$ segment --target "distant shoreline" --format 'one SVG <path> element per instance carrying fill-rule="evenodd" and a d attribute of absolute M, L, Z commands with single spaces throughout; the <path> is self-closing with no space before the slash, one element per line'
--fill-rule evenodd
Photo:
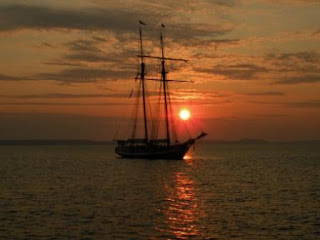
<path fill-rule="evenodd" d="M 206 141 L 210 143 L 223 144 L 223 143 L 230 144 L 273 144 L 277 143 L 281 144 L 290 143 L 320 143 L 320 140 L 272 140 L 254 139 L 241 139 L 239 140 L 208 140 Z"/>
<path fill-rule="evenodd" d="M 107 145 L 114 144 L 114 142 L 105 140 L 106 141 L 86 140 L 61 139 L 28 139 L 26 140 L 0 140 L 0 146 L 3 145 Z M 287 143 L 320 143 L 320 140 L 303 140 L 281 141 L 271 141 L 260 139 L 241 139 L 239 140 L 207 140 L 203 141 L 206 143 L 219 144 L 258 144 Z"/>
<path fill-rule="evenodd" d="M 0 145 L 100 145 L 111 144 L 114 142 L 110 141 L 103 141 L 83 140 L 71 140 L 65 139 L 67 140 L 61 139 L 40 139 L 38 140 L 0 140 Z"/>

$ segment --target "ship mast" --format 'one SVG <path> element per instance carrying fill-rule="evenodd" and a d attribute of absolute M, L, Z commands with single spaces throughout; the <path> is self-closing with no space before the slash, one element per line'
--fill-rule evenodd
<path fill-rule="evenodd" d="M 170 145 L 170 140 L 169 121 L 168 111 L 167 98 L 167 90 L 166 81 L 167 83 L 166 76 L 165 63 L 164 48 L 163 37 L 162 30 L 160 35 L 161 53 L 162 53 L 161 60 L 161 64 L 162 68 L 161 73 L 163 85 L 164 98 L 165 116 L 166 128 L 166 132 L 167 144 Z M 164 25 L 161 26 L 164 27 Z"/>
<path fill-rule="evenodd" d="M 148 143 L 148 135 L 147 116 L 146 105 L 145 86 L 145 67 L 143 51 L 143 46 L 141 25 L 139 26 L 140 42 L 140 57 L 141 61 L 140 66 L 140 77 L 142 85 L 142 86 L 143 107 L 144 125 L 145 139 L 146 143 Z M 140 24 L 146 25 L 144 24 L 143 24 L 140 20 Z"/>
<path fill-rule="evenodd" d="M 161 81 L 163 84 L 165 115 L 166 138 L 167 145 L 170 145 L 170 134 L 169 115 L 168 102 L 170 105 L 170 100 L 168 94 L 168 89 L 167 82 L 171 81 L 178 82 L 189 82 L 191 81 L 175 80 L 168 80 L 166 76 L 167 74 L 165 66 L 165 60 L 172 61 L 179 61 L 188 62 L 188 60 L 182 59 L 173 58 L 169 58 L 165 57 L 164 50 L 163 32 L 161 29 L 160 37 L 161 53 L 161 57 L 155 56 L 143 55 L 142 38 L 142 33 L 141 26 L 139 26 L 140 40 L 140 55 L 137 55 L 141 58 L 140 71 L 141 71 L 140 75 L 141 83 L 142 83 L 143 111 L 144 119 L 145 139 L 148 144 L 148 133 L 147 118 L 145 88 L 145 80 L 150 80 Z M 145 78 L 145 67 L 144 58 L 160 59 L 161 63 L 161 79 L 153 78 Z M 143 25 L 147 25 L 141 21 L 138 22 Z M 166 27 L 161 23 L 162 28 Z"/>

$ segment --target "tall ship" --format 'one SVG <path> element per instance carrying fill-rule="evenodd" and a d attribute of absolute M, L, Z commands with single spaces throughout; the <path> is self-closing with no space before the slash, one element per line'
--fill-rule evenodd
<path fill-rule="evenodd" d="M 168 73 L 166 69 L 166 61 L 182 61 L 187 62 L 187 60 L 174 58 L 169 58 L 165 56 L 163 35 L 163 30 L 161 30 L 160 37 L 160 48 L 161 52 L 160 56 L 145 55 L 143 49 L 142 25 L 147 25 L 140 20 L 139 28 L 140 44 L 140 51 L 138 56 L 139 60 L 139 70 L 135 79 L 135 81 L 139 81 L 138 90 L 136 95 L 135 114 L 133 121 L 131 137 L 124 140 L 115 139 L 117 145 L 115 148 L 115 153 L 121 157 L 126 158 L 153 159 L 159 159 L 178 160 L 182 159 L 190 148 L 198 140 L 206 136 L 208 134 L 202 131 L 197 137 L 192 137 L 182 142 L 178 140 L 173 119 L 169 86 L 169 82 L 189 82 L 187 81 L 173 80 L 167 79 Z M 160 78 L 148 78 L 146 72 L 146 59 L 156 59 L 160 64 Z M 157 93 L 158 99 L 157 103 L 148 104 L 147 81 L 157 81 L 159 83 L 159 90 Z M 142 104 L 142 117 L 141 132 L 143 137 L 137 137 L 138 108 Z M 163 135 L 159 134 L 161 123 L 163 127 Z M 158 116 L 150 116 L 152 111 Z M 159 117 L 159 112 L 163 112 L 162 116 Z M 162 29 L 164 29 L 164 25 L 161 23 Z"/>

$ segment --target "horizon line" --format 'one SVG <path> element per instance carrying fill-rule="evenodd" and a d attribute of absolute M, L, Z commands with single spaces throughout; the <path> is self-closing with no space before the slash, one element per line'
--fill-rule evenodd
<path fill-rule="evenodd" d="M 110 144 L 116 141 L 114 140 L 101 140 L 79 139 L 0 139 L 0 145 L 53 145 L 64 144 L 71 145 L 82 144 L 91 145 Z M 288 140 L 270 140 L 251 138 L 244 138 L 236 140 L 213 139 L 206 139 L 202 141 L 209 143 L 262 143 L 260 144 L 267 143 L 320 143 L 320 139 L 312 139 L 304 140 L 300 139 Z"/>

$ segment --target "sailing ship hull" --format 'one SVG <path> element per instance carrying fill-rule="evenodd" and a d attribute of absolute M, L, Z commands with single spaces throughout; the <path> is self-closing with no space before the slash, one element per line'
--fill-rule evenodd
<path fill-rule="evenodd" d="M 128 158 L 149 159 L 158 159 L 177 160 L 181 160 L 189 149 L 191 145 L 189 144 L 183 143 L 185 144 L 179 144 L 167 146 L 161 146 L 146 148 L 139 148 L 127 146 L 124 147 L 120 146 L 116 147 L 115 152 L 120 156 L 124 158 Z"/>

